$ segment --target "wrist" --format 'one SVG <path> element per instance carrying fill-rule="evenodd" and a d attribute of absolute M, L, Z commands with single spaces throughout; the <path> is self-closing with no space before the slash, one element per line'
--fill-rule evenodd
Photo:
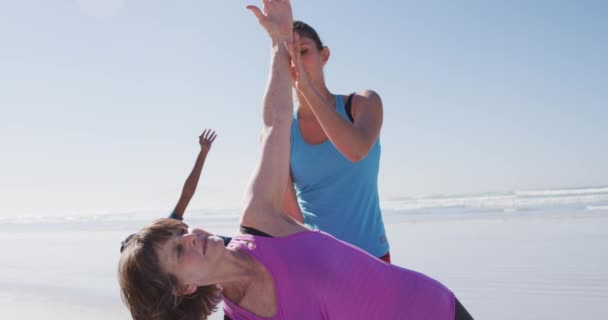
<path fill-rule="evenodd" d="M 272 48 L 283 48 L 287 51 L 287 45 L 285 44 L 292 43 L 293 41 L 293 36 L 273 36 L 275 37 L 271 37 L 271 44 Z"/>

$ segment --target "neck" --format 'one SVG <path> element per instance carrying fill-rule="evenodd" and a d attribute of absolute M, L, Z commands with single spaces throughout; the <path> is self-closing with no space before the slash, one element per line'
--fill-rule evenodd
<path fill-rule="evenodd" d="M 216 269 L 218 273 L 215 278 L 219 280 L 215 282 L 223 287 L 225 295 L 229 297 L 244 295 L 246 290 L 256 278 L 258 271 L 256 261 L 251 257 L 237 248 L 229 248 L 226 258 L 222 262 Z"/>

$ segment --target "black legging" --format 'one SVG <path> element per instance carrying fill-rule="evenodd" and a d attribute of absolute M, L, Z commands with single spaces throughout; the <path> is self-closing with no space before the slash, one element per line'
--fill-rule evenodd
<path fill-rule="evenodd" d="M 455 302 L 456 302 L 455 311 L 455 320 L 474 320 L 473 318 L 459 301 L 456 297 Z"/>

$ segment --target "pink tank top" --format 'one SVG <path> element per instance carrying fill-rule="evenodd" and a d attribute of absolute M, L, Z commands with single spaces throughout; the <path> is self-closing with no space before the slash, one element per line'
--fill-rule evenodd
<path fill-rule="evenodd" d="M 260 317 L 240 307 L 224 297 L 224 312 L 234 320 L 281 319 L 295 320 L 328 319 L 338 320 L 347 319 L 397 319 L 420 320 L 454 320 L 455 299 L 453 293 L 440 283 L 420 273 L 388 264 L 351 245 L 320 231 L 312 231 L 298 233 L 287 237 L 273 238 L 245 235 L 235 236 L 230 245 L 239 247 L 265 266 L 274 279 L 277 301 L 277 313 L 271 318 Z"/>

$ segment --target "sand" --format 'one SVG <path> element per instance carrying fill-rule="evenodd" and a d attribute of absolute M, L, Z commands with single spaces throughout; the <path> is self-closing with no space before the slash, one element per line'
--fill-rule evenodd
<path fill-rule="evenodd" d="M 608 216 L 605 211 L 588 214 L 568 214 L 531 216 L 500 214 L 487 218 L 420 219 L 388 223 L 387 228 L 394 264 L 422 272 L 439 280 L 454 291 L 460 300 L 476 319 L 608 319 L 608 311 L 604 306 L 608 298 Z M 120 301 L 116 280 L 116 269 L 120 241 L 128 232 L 124 227 L 112 230 L 76 231 L 57 228 L 47 231 L 42 227 L 32 228 L 22 227 L 11 230 L 1 230 L 0 235 L 3 255 L 0 259 L 0 308 L 4 319 L 130 319 L 127 311 Z M 234 229 L 220 226 L 210 230 L 219 233 L 233 233 Z M 223 319 L 221 311 L 213 315 L 212 319 Z"/>

